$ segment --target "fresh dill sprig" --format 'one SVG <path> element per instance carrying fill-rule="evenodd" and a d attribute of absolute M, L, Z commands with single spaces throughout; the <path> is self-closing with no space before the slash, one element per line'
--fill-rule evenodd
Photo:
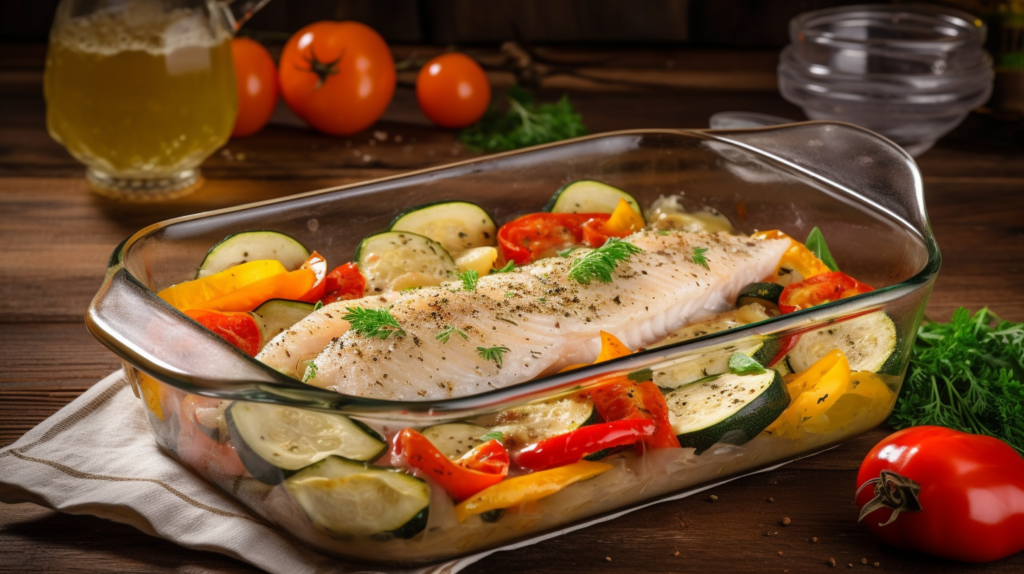
<path fill-rule="evenodd" d="M 320 309 L 324 307 L 322 300 L 318 300 L 314 306 L 313 310 L 314 312 L 319 310 Z"/>
<path fill-rule="evenodd" d="M 486 442 L 492 440 L 502 440 L 504 434 L 500 431 L 493 431 L 479 437 L 480 440 Z"/>
<path fill-rule="evenodd" d="M 574 247 L 569 247 L 569 248 L 562 250 L 557 251 L 557 253 L 560 257 L 564 258 L 568 258 L 570 254 L 576 250 L 578 248 Z"/>
<path fill-rule="evenodd" d="M 461 337 L 465 340 L 468 340 L 468 335 L 460 329 L 451 325 L 446 325 L 444 329 L 435 337 L 436 340 L 440 340 L 443 344 L 447 344 L 453 333 Z"/>
<path fill-rule="evenodd" d="M 489 274 L 507 273 L 511 271 L 515 268 L 515 261 L 508 261 L 505 266 L 499 269 L 491 269 Z"/>
<path fill-rule="evenodd" d="M 347 314 L 341 318 L 350 323 L 350 328 L 353 332 L 367 337 L 385 340 L 393 335 L 397 338 L 405 337 L 406 333 L 398 322 L 387 308 L 371 309 L 346 307 Z"/>
<path fill-rule="evenodd" d="M 303 384 L 311 380 L 317 376 L 318 372 L 318 368 L 316 364 L 312 361 L 308 363 L 308 369 L 302 380 Z"/>
<path fill-rule="evenodd" d="M 582 284 L 588 284 L 595 278 L 604 283 L 612 282 L 612 273 L 620 262 L 628 260 L 632 255 L 644 252 L 641 248 L 617 238 L 609 238 L 604 245 L 573 261 L 568 275 L 570 279 Z"/>
<path fill-rule="evenodd" d="M 479 356 L 485 360 L 495 362 L 500 367 L 503 363 L 503 354 L 510 351 L 510 349 L 504 346 L 500 346 L 496 347 L 477 347 L 476 350 Z"/>
<path fill-rule="evenodd" d="M 699 265 L 709 270 L 709 265 L 707 260 L 704 255 L 709 249 L 702 247 L 693 247 L 691 258 L 694 264 Z"/>
<path fill-rule="evenodd" d="M 479 276 L 477 271 L 470 269 L 458 274 L 458 275 L 462 282 L 463 290 L 468 291 L 473 291 L 476 289 Z"/>

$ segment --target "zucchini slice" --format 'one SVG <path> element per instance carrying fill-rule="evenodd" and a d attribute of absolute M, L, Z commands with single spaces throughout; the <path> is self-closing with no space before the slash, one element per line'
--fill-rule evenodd
<path fill-rule="evenodd" d="M 781 342 L 773 337 L 766 337 L 756 341 L 742 341 L 736 344 L 710 350 L 702 355 L 684 357 L 668 364 L 662 365 L 653 370 L 653 381 L 661 388 L 674 389 L 708 377 L 723 374 L 729 372 L 729 358 L 736 352 L 744 353 L 763 366 L 768 364 L 778 351 Z"/>
<path fill-rule="evenodd" d="M 256 320 L 261 333 L 261 347 L 279 334 L 287 329 L 313 312 L 315 305 L 307 303 L 282 299 L 272 299 L 262 304 L 249 314 Z"/>
<path fill-rule="evenodd" d="M 387 445 L 382 437 L 364 424 L 343 415 L 317 412 L 290 407 L 248 402 L 235 402 L 226 412 L 227 425 L 235 447 L 243 464 L 253 477 L 267 484 L 276 485 L 294 472 L 331 456 L 339 456 L 358 461 L 373 461 L 386 451 Z"/>
<path fill-rule="evenodd" d="M 502 442 L 508 448 L 528 445 L 550 437 L 560 435 L 597 421 L 598 415 L 592 400 L 583 393 L 527 405 L 503 411 L 494 416 L 491 421 L 490 430 L 502 433 Z"/>
<path fill-rule="evenodd" d="M 207 253 L 196 274 L 196 278 L 202 278 L 250 261 L 263 260 L 278 260 L 288 271 L 297 269 L 309 258 L 310 252 L 301 242 L 287 234 L 266 230 L 258 230 L 230 235 L 212 247 Z"/>
<path fill-rule="evenodd" d="M 486 442 L 480 438 L 490 432 L 487 428 L 472 424 L 462 423 L 448 423 L 425 428 L 421 432 L 440 452 L 450 459 L 458 459 L 477 446 Z"/>
<path fill-rule="evenodd" d="M 427 237 L 442 245 L 448 253 L 454 255 L 472 248 L 492 246 L 496 245 L 496 233 L 497 227 L 493 219 L 482 207 L 472 203 L 461 201 L 445 201 L 412 208 L 399 216 L 393 221 L 389 230 L 410 232 Z"/>
<path fill-rule="evenodd" d="M 892 319 L 885 312 L 879 311 L 846 321 L 834 323 L 815 331 L 803 334 L 788 356 L 790 368 L 795 372 L 802 372 L 832 349 L 840 349 L 846 356 L 852 371 L 864 371 L 894 375 L 898 374 L 901 364 L 898 351 L 900 341 L 897 329 Z"/>
<path fill-rule="evenodd" d="M 777 308 L 779 299 L 784 289 L 782 285 L 774 283 L 761 282 L 748 285 L 742 289 L 737 297 L 736 306 L 738 307 L 754 303 L 758 303 L 769 308 Z"/>
<path fill-rule="evenodd" d="M 685 386 L 666 395 L 670 423 L 682 446 L 695 448 L 698 455 L 718 443 L 739 445 L 750 441 L 782 414 L 791 402 L 787 388 L 781 376 L 772 369 L 765 373 L 745 376 L 730 374 Z"/>
<path fill-rule="evenodd" d="M 557 213 L 613 213 L 620 199 L 625 199 L 638 214 L 643 213 L 638 202 L 629 194 L 608 184 L 592 180 L 582 180 L 566 184 L 552 196 L 542 210 Z"/>
<path fill-rule="evenodd" d="M 367 293 L 371 294 L 387 291 L 400 291 L 408 288 L 438 285 L 455 277 L 457 268 L 452 258 L 442 245 L 427 237 L 409 232 L 390 231 L 370 236 L 362 241 L 356 251 L 356 260 L 367 281 Z"/>
<path fill-rule="evenodd" d="M 359 536 L 371 536 L 375 538 L 409 538 L 422 530 L 426 525 L 430 499 L 430 488 L 425 481 L 397 470 L 332 456 L 299 471 L 284 482 L 285 488 L 315 526 L 332 535 L 344 537 Z"/>

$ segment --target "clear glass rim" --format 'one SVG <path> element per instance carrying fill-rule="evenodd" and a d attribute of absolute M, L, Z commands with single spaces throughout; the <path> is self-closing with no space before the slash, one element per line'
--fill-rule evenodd
<path fill-rule="evenodd" d="M 529 148 L 485 156 L 371 180 L 322 189 L 280 198 L 175 218 L 147 226 L 123 241 L 111 254 L 104 283 L 88 310 L 87 325 L 101 342 L 135 367 L 160 381 L 190 393 L 231 400 L 243 400 L 292 405 L 291 396 L 318 396 L 325 404 L 315 408 L 370 418 L 387 414 L 389 420 L 455 419 L 555 396 L 603 383 L 608 377 L 650 368 L 683 352 L 715 347 L 750 337 L 798 331 L 837 317 L 870 312 L 934 282 L 941 263 L 941 255 L 927 219 L 921 177 L 911 156 L 890 140 L 865 128 L 843 122 L 827 121 L 810 121 L 776 126 L 735 130 L 673 129 L 646 129 L 606 132 Z M 464 397 L 426 401 L 403 401 L 358 397 L 312 387 L 285 375 L 231 347 L 239 358 L 259 367 L 278 383 L 257 382 L 260 393 L 213 392 L 154 364 L 139 365 L 109 341 L 119 339 L 93 320 L 94 311 L 112 281 L 120 275 L 152 295 L 155 303 L 171 309 L 185 321 L 190 319 L 161 300 L 123 266 L 124 255 L 138 241 L 161 229 L 177 223 L 256 208 L 430 173 L 593 139 L 654 134 L 692 135 L 742 148 L 768 161 L 856 197 L 918 237 L 926 247 L 928 258 L 922 269 L 906 280 L 868 293 L 662 347 L 649 349 L 610 361 Z M 839 125 L 869 134 L 900 153 L 913 169 L 915 202 L 923 229 L 860 194 L 821 175 L 755 146 L 730 138 L 728 134 L 768 132 L 809 125 Z M 220 345 L 230 346 L 212 335 Z"/>
<path fill-rule="evenodd" d="M 790 21 L 789 30 L 791 43 L 810 42 L 846 49 L 860 50 L 873 49 L 905 49 L 911 51 L 929 50 L 947 52 L 974 44 L 980 51 L 987 34 L 987 26 L 978 18 L 965 12 L 949 7 L 926 4 L 895 5 L 879 4 L 863 4 L 814 10 L 800 14 Z M 951 26 L 960 32 L 955 36 L 930 40 L 866 39 L 837 38 L 827 32 L 819 30 L 815 26 L 833 21 L 838 16 L 847 19 L 855 17 L 878 20 L 891 17 L 897 14 L 904 14 L 910 17 L 930 19 L 937 25 Z"/>

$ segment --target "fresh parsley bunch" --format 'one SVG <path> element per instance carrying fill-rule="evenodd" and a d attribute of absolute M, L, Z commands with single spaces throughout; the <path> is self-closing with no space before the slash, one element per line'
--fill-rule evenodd
<path fill-rule="evenodd" d="M 461 142 L 471 148 L 489 152 L 505 151 L 562 140 L 585 135 L 587 131 L 580 117 L 565 95 L 554 104 L 536 104 L 532 94 L 519 86 L 513 86 L 508 93 L 508 110 L 503 112 L 493 107 L 486 112 L 479 122 L 461 131 L 458 137 Z"/>
<path fill-rule="evenodd" d="M 1024 327 L 1024 323 L 1005 322 L 985 307 L 973 315 L 965 308 L 958 308 L 949 323 L 927 322 L 920 327 L 912 352 L 908 374 L 889 422 L 897 428 L 924 425 L 938 425 L 972 433 L 993 436 L 1006 442 L 1024 455 Z"/>

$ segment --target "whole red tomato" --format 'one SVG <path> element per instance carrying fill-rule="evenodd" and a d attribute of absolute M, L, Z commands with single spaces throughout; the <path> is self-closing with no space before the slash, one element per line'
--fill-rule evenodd
<path fill-rule="evenodd" d="M 265 126 L 272 114 L 278 99 L 277 69 L 268 51 L 256 41 L 246 38 L 237 38 L 232 40 L 232 51 L 238 98 L 238 113 L 232 133 L 233 137 L 247 136 L 256 133 Z"/>
<path fill-rule="evenodd" d="M 344 22 L 322 21 L 303 27 L 289 39 L 281 55 L 279 72 L 282 94 L 292 110 L 317 130 L 334 135 L 348 135 L 366 129 L 382 115 L 392 98 L 396 82 L 396 73 L 392 54 L 382 37 L 371 28 L 358 22 Z"/>
<path fill-rule="evenodd" d="M 461 53 L 449 53 L 431 59 L 421 69 L 416 80 L 416 92 L 419 105 L 426 116 L 436 125 L 446 128 L 461 128 L 472 124 L 481 118 L 490 103 L 491 95 L 490 84 L 484 71 L 476 61 Z"/>
<path fill-rule="evenodd" d="M 860 518 L 883 541 L 896 547 L 917 550 L 940 557 L 969 562 L 989 562 L 1024 550 L 1024 460 L 1012 447 L 997 439 L 934 426 L 919 426 L 897 431 L 875 446 L 862 463 L 857 478 L 857 504 L 862 507 Z"/>

